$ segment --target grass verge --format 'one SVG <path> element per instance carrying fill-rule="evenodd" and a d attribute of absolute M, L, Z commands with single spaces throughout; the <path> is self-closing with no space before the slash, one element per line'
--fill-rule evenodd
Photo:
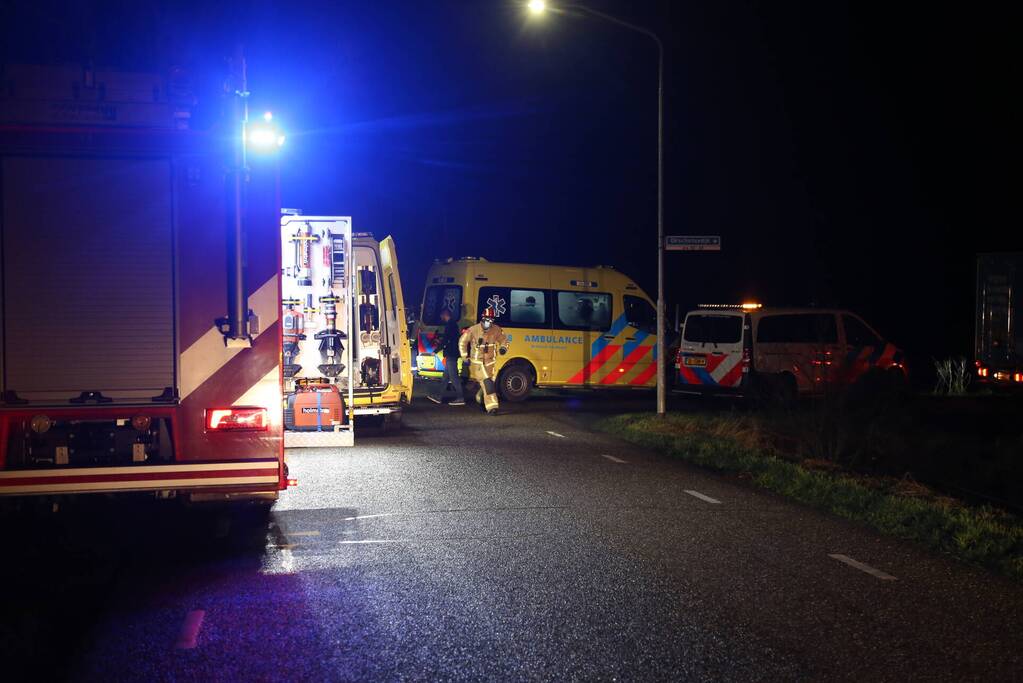
<path fill-rule="evenodd" d="M 1018 580 L 1023 580 L 1023 522 L 1007 513 L 986 506 L 970 508 L 958 500 L 940 495 L 912 481 L 897 478 L 855 475 L 826 461 L 804 459 L 777 451 L 755 415 L 669 415 L 662 418 L 647 414 L 625 414 L 606 419 L 598 425 L 601 430 L 641 446 L 650 447 L 700 466 L 747 476 L 759 486 L 842 517 L 867 524 L 884 533 L 920 543 L 972 563 L 979 564 Z"/>

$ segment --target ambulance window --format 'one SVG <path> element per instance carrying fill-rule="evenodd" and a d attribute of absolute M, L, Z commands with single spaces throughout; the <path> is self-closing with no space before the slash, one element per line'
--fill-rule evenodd
<path fill-rule="evenodd" d="M 547 303 L 546 292 L 538 290 L 529 290 L 511 289 L 509 300 L 509 314 L 511 323 L 527 326 L 541 326 L 547 323 L 546 307 Z"/>
<path fill-rule="evenodd" d="M 638 329 L 652 334 L 656 333 L 656 310 L 648 301 L 639 297 L 624 294 L 623 299 L 626 319 L 630 325 Z"/>
<path fill-rule="evenodd" d="M 611 295 L 606 293 L 578 292 L 558 291 L 557 296 L 557 320 L 559 328 L 589 330 L 607 330 L 611 328 L 612 312 L 612 306 Z"/>
<path fill-rule="evenodd" d="M 805 314 L 792 314 L 772 315 L 761 318 L 757 326 L 756 343 L 782 343 L 831 344 L 837 343 L 837 327 L 834 315 L 829 313 L 809 313 Z"/>
<path fill-rule="evenodd" d="M 429 325 L 438 325 L 442 324 L 440 316 L 442 310 L 449 310 L 452 314 L 453 319 L 457 321 L 461 316 L 461 309 L 462 287 L 455 285 L 445 285 L 441 286 L 431 286 L 427 288 L 424 298 L 422 322 Z"/>
<path fill-rule="evenodd" d="M 690 315 L 686 318 L 683 335 L 685 341 L 699 343 L 732 344 L 738 343 L 742 337 L 742 317 L 729 315 Z"/>
<path fill-rule="evenodd" d="M 481 312 L 486 307 L 492 307 L 496 314 L 496 323 L 503 327 L 549 327 L 548 302 L 548 293 L 542 290 L 518 289 L 503 287 L 481 287 L 479 293 L 478 308 Z"/>
<path fill-rule="evenodd" d="M 871 346 L 876 345 L 880 342 L 877 337 L 863 322 L 858 319 L 848 315 L 842 315 L 846 338 L 846 343 L 852 346 Z"/>

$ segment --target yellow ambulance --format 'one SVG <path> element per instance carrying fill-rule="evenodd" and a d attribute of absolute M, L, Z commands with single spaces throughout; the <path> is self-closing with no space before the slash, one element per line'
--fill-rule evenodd
<path fill-rule="evenodd" d="M 651 300 L 634 281 L 610 267 L 572 267 L 492 262 L 482 258 L 465 257 L 434 262 L 428 274 L 416 334 L 418 373 L 424 377 L 442 378 L 444 367 L 437 336 L 442 327 L 441 310 L 451 311 L 462 329 L 476 323 L 481 310 L 490 305 L 497 314 L 496 321 L 510 338 L 509 352 L 498 359 L 498 389 L 503 400 L 524 401 L 534 387 L 607 387 L 640 388 L 656 386 L 656 310 Z"/>

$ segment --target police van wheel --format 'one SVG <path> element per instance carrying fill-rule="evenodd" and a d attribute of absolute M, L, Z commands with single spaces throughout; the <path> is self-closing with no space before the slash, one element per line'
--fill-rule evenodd
<path fill-rule="evenodd" d="M 498 389 L 502 399 L 511 402 L 517 402 L 525 400 L 531 392 L 533 383 L 533 378 L 529 367 L 522 363 L 517 363 L 505 367 L 500 373 L 498 385 Z"/>

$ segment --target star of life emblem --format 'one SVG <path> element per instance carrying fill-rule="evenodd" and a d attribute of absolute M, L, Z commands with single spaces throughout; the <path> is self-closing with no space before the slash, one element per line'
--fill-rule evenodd
<path fill-rule="evenodd" d="M 496 294 L 493 294 L 486 302 L 489 306 L 493 308 L 497 317 L 502 317 L 507 312 L 506 302 L 503 298 Z"/>

